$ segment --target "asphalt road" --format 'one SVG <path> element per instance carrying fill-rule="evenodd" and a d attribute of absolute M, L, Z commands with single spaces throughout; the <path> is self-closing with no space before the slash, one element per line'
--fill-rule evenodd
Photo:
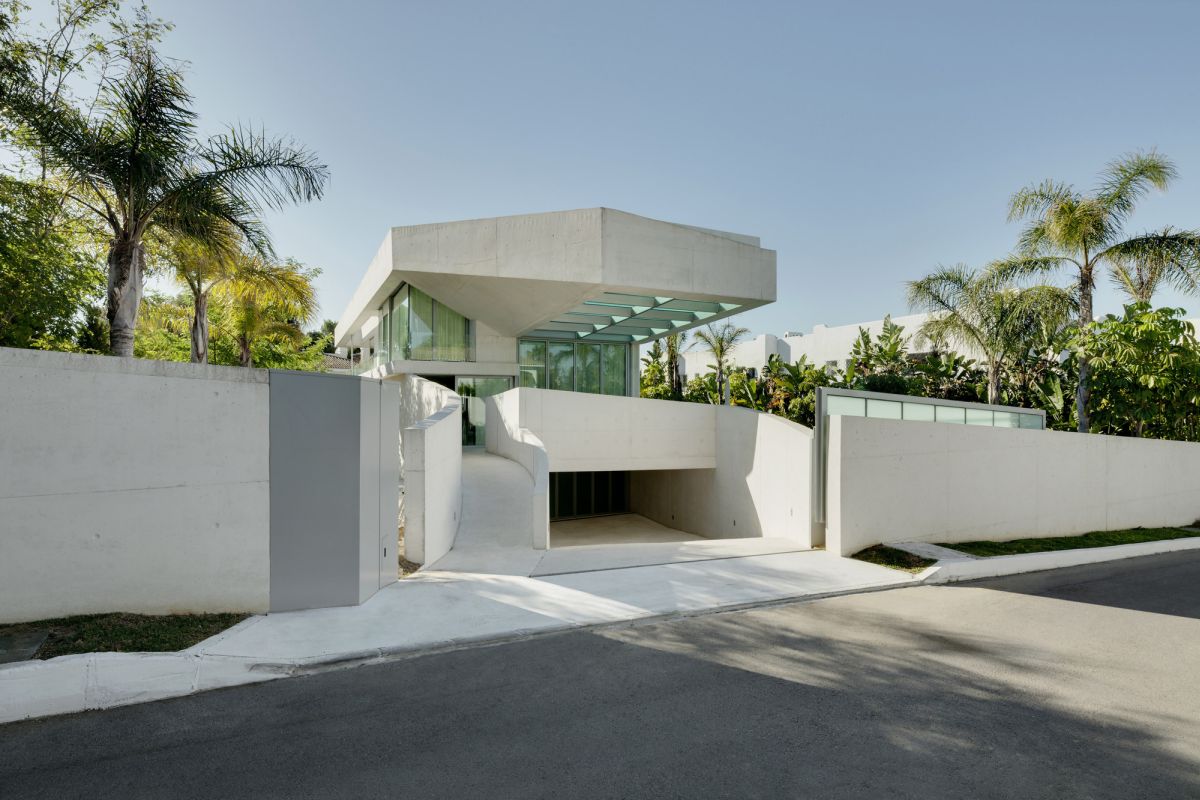
<path fill-rule="evenodd" d="M 341 798 L 733 797 L 878 798 L 1200 798 L 1200 555 L 1191 552 L 950 587 L 919 587 L 592 632 L 578 632 L 335 672 L 133 707 L 0 727 L 0 798 Z"/>

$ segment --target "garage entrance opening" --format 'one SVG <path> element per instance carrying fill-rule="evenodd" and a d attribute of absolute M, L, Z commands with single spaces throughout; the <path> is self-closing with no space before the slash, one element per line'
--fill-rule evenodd
<path fill-rule="evenodd" d="M 550 474 L 549 493 L 550 521 L 629 513 L 629 475 L 627 471 L 595 471 L 591 472 L 558 472 Z"/>

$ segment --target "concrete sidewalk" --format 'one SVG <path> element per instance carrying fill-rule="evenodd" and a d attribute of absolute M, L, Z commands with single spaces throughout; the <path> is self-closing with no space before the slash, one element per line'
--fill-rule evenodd
<path fill-rule="evenodd" d="M 149 701 L 406 654 L 523 637 L 532 634 L 678 614 L 688 614 L 775 601 L 889 588 L 917 583 L 914 577 L 883 567 L 829 555 L 822 551 L 806 551 L 540 577 L 426 571 L 387 587 L 361 606 L 280 613 L 254 617 L 182 653 L 146 654 L 90 654 L 0 667 L 0 722 Z"/>

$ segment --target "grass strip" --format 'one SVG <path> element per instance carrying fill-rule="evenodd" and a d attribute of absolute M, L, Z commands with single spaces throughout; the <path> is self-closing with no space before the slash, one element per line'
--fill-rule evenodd
<path fill-rule="evenodd" d="M 228 628 L 246 618 L 248 614 L 236 613 L 151 616 L 123 613 L 110 613 L 76 616 L 0 626 L 0 635 L 13 634 L 36 630 L 48 630 L 48 636 L 35 655 L 36 659 L 46 659 L 64 655 L 97 652 L 174 652 L 188 648 Z"/>
<path fill-rule="evenodd" d="M 1136 528 L 1114 531 L 1101 531 L 1075 536 L 1019 539 L 1007 541 L 978 541 L 940 544 L 940 546 L 960 551 L 974 556 L 985 557 L 1089 548 L 1194 537 L 1200 536 L 1198 532 L 1174 528 Z"/>
<path fill-rule="evenodd" d="M 902 550 L 882 545 L 876 545 L 855 553 L 851 557 L 858 560 L 912 573 L 919 572 L 937 562 Z"/>

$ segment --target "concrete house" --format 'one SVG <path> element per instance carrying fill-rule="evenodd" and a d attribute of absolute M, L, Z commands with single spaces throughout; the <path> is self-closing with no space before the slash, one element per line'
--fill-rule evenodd
<path fill-rule="evenodd" d="M 764 538 L 809 544 L 808 509 L 795 507 L 791 492 L 770 490 L 760 482 L 808 481 L 810 434 L 805 428 L 743 410 L 638 399 L 638 346 L 670 334 L 700 326 L 776 300 L 776 257 L 756 237 L 649 219 L 607 208 L 588 209 L 393 228 L 389 231 L 336 327 L 336 345 L 362 353 L 359 369 L 365 376 L 402 382 L 402 440 L 407 557 L 441 566 L 511 559 L 516 573 L 532 569 L 546 548 L 572 544 Z M 777 435 L 755 446 L 760 426 L 786 426 L 794 439 Z M 758 462 L 777 458 L 770 470 Z"/>

